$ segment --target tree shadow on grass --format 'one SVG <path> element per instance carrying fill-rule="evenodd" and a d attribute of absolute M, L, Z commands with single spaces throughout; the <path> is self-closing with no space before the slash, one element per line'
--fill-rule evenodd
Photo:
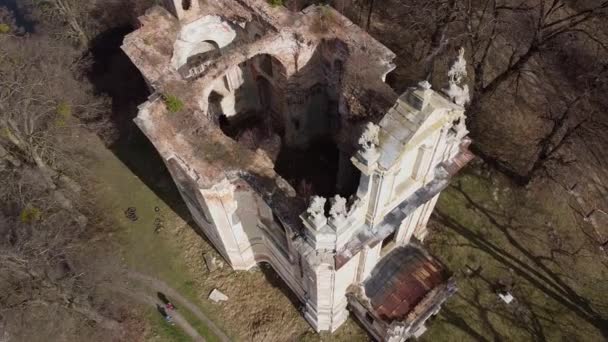
<path fill-rule="evenodd" d="M 264 262 L 259 262 L 258 266 L 260 270 L 263 274 L 268 282 L 274 287 L 280 290 L 290 301 L 294 307 L 299 308 L 303 305 L 299 299 L 274 269 L 270 263 Z"/>
<path fill-rule="evenodd" d="M 474 340 L 484 342 L 489 342 L 490 340 L 485 337 L 479 332 L 469 325 L 466 320 L 462 318 L 459 314 L 447 307 L 445 307 L 440 311 L 440 315 L 445 321 L 445 322 L 457 328 L 466 334 Z"/>
<path fill-rule="evenodd" d="M 507 217 L 508 224 L 502 223 L 497 213 L 478 203 L 459 186 L 453 187 L 464 199 L 467 206 L 484 218 L 495 228 L 503 234 L 511 246 L 526 258 L 522 260 L 494 242 L 490 241 L 483 235 L 466 227 L 455 219 L 437 209 L 435 216 L 438 221 L 466 239 L 473 247 L 486 253 L 521 277 L 527 280 L 531 285 L 556 301 L 596 328 L 603 336 L 608 338 L 608 320 L 594 309 L 590 300 L 577 293 L 572 287 L 565 283 L 561 277 L 541 262 L 542 258 L 536 255 L 525 247 L 522 243 L 513 233 L 516 229 L 512 225 L 512 218 Z M 542 328 L 537 320 L 535 329 L 537 334 L 542 333 Z M 543 334 L 537 339 L 542 341 Z"/>

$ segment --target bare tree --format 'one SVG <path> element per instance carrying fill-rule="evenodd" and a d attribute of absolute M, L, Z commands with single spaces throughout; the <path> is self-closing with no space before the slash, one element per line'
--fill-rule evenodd
<path fill-rule="evenodd" d="M 55 178 L 61 175 L 55 168 L 62 146 L 56 137 L 64 132 L 67 126 L 73 123 L 72 117 L 95 117 L 104 110 L 104 100 L 93 98 L 84 85 L 74 79 L 73 74 L 78 65 L 72 62 L 77 55 L 70 47 L 63 44 L 36 37 L 18 38 L 10 37 L 0 37 L 3 48 L 0 52 L 0 133 L 0 144 L 3 148 L 6 161 L 17 160 L 26 164 L 34 164 L 40 171 L 49 188 L 55 188 Z"/>
<path fill-rule="evenodd" d="M 417 52 L 416 59 L 423 67 L 426 78 L 431 79 L 435 64 L 436 59 L 446 52 L 447 48 L 452 44 L 457 44 L 465 34 L 450 31 L 451 26 L 456 22 L 461 19 L 463 4 L 457 0 L 424 1 L 420 0 L 413 0 L 399 4 L 405 8 L 400 12 L 406 15 L 405 21 L 409 23 L 409 30 L 416 36 L 422 38 L 423 44 L 417 44 L 417 46 L 412 46 L 412 50 Z"/>
<path fill-rule="evenodd" d="M 608 14 L 608 1 L 597 1 L 593 5 L 577 9 L 567 6 L 563 0 L 536 0 L 531 2 L 490 0 L 477 1 L 469 0 L 467 6 L 465 14 L 468 46 L 471 50 L 474 73 L 474 96 L 478 99 L 488 94 L 494 93 L 498 87 L 512 76 L 520 72 L 532 57 L 537 56 L 559 38 L 569 34 L 580 35 L 604 46 L 585 25 L 589 20 Z M 495 61 L 497 54 L 504 54 L 508 56 L 504 65 L 491 66 L 490 60 Z"/>
<path fill-rule="evenodd" d="M 493 96 L 499 88 L 519 99 L 521 84 L 527 80 L 529 92 L 532 83 L 545 85 L 541 95 L 547 97 L 554 79 L 569 77 L 571 86 L 567 88 L 557 84 L 562 93 L 572 94 L 572 104 L 564 103 L 564 108 L 553 109 L 549 117 L 548 134 L 537 139 L 530 137 L 530 144 L 538 143 L 537 152 L 531 150 L 518 155 L 501 155 L 500 151 L 485 148 L 485 138 L 477 139 L 476 153 L 505 173 L 522 182 L 530 181 L 533 169 L 538 169 L 539 165 L 531 165 L 546 160 L 557 136 L 564 133 L 564 124 L 572 122 L 571 118 L 579 113 L 566 108 L 590 97 L 588 84 L 576 84 L 578 76 L 564 76 L 568 68 L 576 68 L 578 74 L 586 74 L 592 69 L 601 67 L 603 57 L 608 56 L 607 39 L 596 31 L 597 20 L 608 15 L 608 0 L 574 4 L 564 0 L 536 0 L 530 1 L 508 0 L 469 0 L 461 11 L 466 37 L 465 43 L 470 54 L 469 59 L 472 63 L 472 101 L 468 110 L 472 131 L 476 135 L 483 131 L 487 139 L 492 139 L 487 130 L 489 123 L 495 119 L 496 113 L 481 105 L 491 98 L 495 107 L 501 100 Z M 562 63 L 553 60 L 566 49 L 573 58 L 581 58 L 592 51 L 598 55 L 582 65 L 569 64 L 565 69 Z M 547 104 L 562 103 L 559 94 L 554 94 L 552 99 L 546 99 Z M 530 117 L 536 115 L 532 111 L 528 113 L 531 123 L 538 119 Z M 580 42 L 576 48 L 572 46 L 574 40 Z"/>
<path fill-rule="evenodd" d="M 157 0 L 130 0 L 126 1 L 120 0 L 23 0 L 33 16 L 43 24 L 45 30 L 59 38 L 75 42 L 81 48 L 87 48 L 94 37 L 107 28 L 120 27 L 131 24 L 137 16 L 142 14 L 144 10 L 155 4 L 159 4 Z"/>
<path fill-rule="evenodd" d="M 3 329 L 2 338 L 8 336 L 9 340 L 47 340 L 78 341 L 84 336 L 93 340 L 119 339 L 122 333 L 117 305 L 104 303 L 107 298 L 98 295 L 98 285 L 108 280 L 119 269 L 108 265 L 115 265 L 107 255 L 102 258 L 106 266 L 97 264 L 99 257 L 90 241 L 104 227 L 94 209 L 79 192 L 79 185 L 69 176 L 75 168 L 69 132 L 79 124 L 75 117 L 91 118 L 98 115 L 105 108 L 104 100 L 92 96 L 87 85 L 73 76 L 84 61 L 71 45 L 42 36 L 17 36 L 3 33 L 0 37 L 0 155 L 0 275 L 0 323 Z"/>
<path fill-rule="evenodd" d="M 546 118 L 551 121 L 551 129 L 539 142 L 540 151 L 536 160 L 530 171 L 530 178 L 544 167 L 546 162 L 554 157 L 561 147 L 586 123 L 592 121 L 597 113 L 590 102 L 597 96 L 601 96 L 605 91 L 608 84 L 608 64 L 603 64 L 599 70 L 595 70 L 592 74 L 586 75 L 584 85 L 580 92 L 573 99 L 567 99 L 563 107 L 556 113 L 552 113 L 550 110 Z"/>
<path fill-rule="evenodd" d="M 36 16 L 50 22 L 61 23 L 68 29 L 58 31 L 63 35 L 76 42 L 81 46 L 86 47 L 91 39 L 90 32 L 93 21 L 90 15 L 95 4 L 95 0 L 29 0 L 33 9 L 37 10 Z"/>

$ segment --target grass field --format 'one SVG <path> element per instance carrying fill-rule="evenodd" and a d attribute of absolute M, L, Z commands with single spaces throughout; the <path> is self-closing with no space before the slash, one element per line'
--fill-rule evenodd
<path fill-rule="evenodd" d="M 200 308 L 232 339 L 247 341 L 367 341 L 367 334 L 351 319 L 334 334 L 315 334 L 290 299 L 284 284 L 272 270 L 264 267 L 252 272 L 234 272 L 227 266 L 210 274 L 205 268 L 201 254 L 210 253 L 220 258 L 216 251 L 196 232 L 196 228 L 189 224 L 184 205 L 172 188 L 171 180 L 157 175 L 163 173 L 152 169 L 153 176 L 141 173 L 133 164 L 130 169 L 111 151 L 106 149 L 95 136 L 87 136 L 87 168 L 91 170 L 96 181 L 96 200 L 103 209 L 105 214 L 110 216 L 117 226 L 117 237 L 122 247 L 121 253 L 127 266 L 137 271 L 163 280 Z M 172 341 L 187 337 L 164 323 L 158 314 L 150 314 L 154 334 L 161 340 Z M 208 328 L 189 313 L 180 309 L 180 311 L 195 329 L 210 342 L 216 340 Z M 229 301 L 221 304 L 213 304 L 206 298 L 214 287 L 229 295 Z M 140 151 L 136 144 L 130 154 L 132 158 L 143 158 L 140 165 L 144 169 L 150 169 L 149 151 Z M 136 208 L 138 219 L 134 222 L 128 220 L 124 212 L 129 207 Z M 154 233 L 156 218 L 162 219 L 163 227 L 158 234 Z M 134 173 L 133 169 L 146 179 L 146 183 Z M 181 212 L 186 220 L 176 213 Z M 156 163 L 153 167 L 163 167 Z M 149 184 L 152 178 L 155 184 Z"/>
<path fill-rule="evenodd" d="M 96 202 L 117 226 L 117 238 L 121 247 L 120 252 L 127 267 L 137 271 L 163 280 L 205 311 L 205 307 L 200 299 L 200 293 L 195 290 L 189 268 L 181 261 L 181 249 L 176 240 L 167 237 L 168 231 L 186 229 L 186 223 L 177 215 L 123 163 L 94 136 L 87 136 L 87 144 L 91 150 L 87 161 L 89 169 L 93 171 L 93 178 L 96 182 Z M 154 333 L 166 340 L 190 340 L 178 328 L 168 326 L 154 309 L 149 315 Z M 210 341 L 217 340 L 207 327 L 184 308 L 180 312 L 200 334 Z M 136 209 L 137 221 L 132 221 L 127 218 L 124 212 L 129 206 Z M 158 235 L 154 232 L 156 218 L 161 219 L 164 227 Z"/>
<path fill-rule="evenodd" d="M 515 187 L 499 175 L 485 173 L 476 168 L 470 168 L 456 178 L 448 190 L 443 193 L 434 216 L 433 233 L 426 243 L 434 254 L 448 265 L 458 278 L 459 291 L 433 322 L 423 340 L 434 341 L 506 340 L 511 341 L 604 341 L 606 335 L 608 311 L 607 285 L 608 271 L 605 258 L 587 236 L 581 218 L 573 208 L 573 202 L 567 192 L 549 181 L 536 183 L 527 188 Z M 493 292 L 499 282 L 510 285 L 516 301 L 508 306 Z M 466 276 L 467 267 L 477 271 L 471 276 Z"/>
<path fill-rule="evenodd" d="M 154 308 L 149 308 L 151 309 L 146 310 L 146 317 L 151 324 L 151 328 L 145 337 L 146 341 L 164 341 L 187 342 L 191 340 L 189 336 L 183 332 L 176 326 L 167 324 Z"/>

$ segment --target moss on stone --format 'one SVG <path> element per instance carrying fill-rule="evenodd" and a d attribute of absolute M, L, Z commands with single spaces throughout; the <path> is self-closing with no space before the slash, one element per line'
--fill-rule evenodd
<path fill-rule="evenodd" d="M 268 0 L 268 3 L 273 7 L 283 6 L 284 5 L 284 1 L 282 0 Z"/>
<path fill-rule="evenodd" d="M 163 94 L 163 100 L 169 112 L 174 113 L 181 111 L 184 107 L 184 104 L 177 96 L 169 94 Z"/>
<path fill-rule="evenodd" d="M 55 123 L 56 125 L 62 127 L 66 125 L 66 123 L 72 115 L 72 109 L 71 105 L 67 102 L 62 101 L 57 105 L 56 110 L 57 118 L 56 116 Z"/>
<path fill-rule="evenodd" d="M 23 209 L 20 214 L 20 219 L 22 223 L 24 223 L 28 224 L 36 222 L 40 220 L 42 215 L 42 211 L 36 207 L 32 207 L 28 206 Z"/>
<path fill-rule="evenodd" d="M 10 32 L 11 30 L 9 25 L 4 23 L 0 23 L 0 34 L 6 34 Z"/>

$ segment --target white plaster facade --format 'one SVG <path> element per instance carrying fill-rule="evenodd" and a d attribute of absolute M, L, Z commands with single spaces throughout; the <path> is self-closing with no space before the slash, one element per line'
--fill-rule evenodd
<path fill-rule="evenodd" d="M 205 7 L 193 0 L 183 7 L 182 0 L 174 0 L 165 7 L 178 18 L 171 17 L 164 9 L 155 8 L 142 18 L 142 27 L 126 39 L 123 48 L 157 93 L 141 106 L 136 122 L 156 147 L 172 175 L 194 219 L 217 249 L 235 270 L 247 270 L 262 262 L 269 263 L 301 301 L 305 318 L 318 331 L 335 331 L 348 317 L 350 308 L 373 311 L 372 307 L 356 303 L 347 295 L 367 281 L 377 265 L 391 249 L 423 241 L 427 233 L 426 225 L 440 193 L 454 173 L 470 160 L 464 109 L 422 82 L 398 97 L 383 81 L 393 67 L 394 54 L 332 9 L 337 30 L 319 36 L 310 32 L 320 8 L 313 6 L 297 14 L 270 6 L 263 0 L 205 1 Z M 236 137 L 232 140 L 220 131 L 218 120 L 232 120 L 251 112 L 262 113 L 244 118 L 279 125 L 280 144 L 295 148 L 305 148 L 321 137 L 332 140 L 340 153 L 335 184 L 355 184 L 355 190 L 346 198 L 339 195 L 307 197 L 275 170 L 276 156 L 269 138 L 256 144 L 254 149 L 245 149 Z M 375 338 L 398 342 L 423 331 L 426 318 L 418 323 L 364 324 Z M 184 99 L 186 110 L 180 115 L 168 113 L 160 95 L 169 92 Z M 214 47 L 222 52 L 180 71 L 192 55 L 206 53 Z M 353 60 L 368 58 L 365 82 L 356 82 L 364 71 L 353 67 Z M 370 104 L 354 95 L 372 91 L 378 100 Z M 428 311 L 435 314 L 445 298 Z M 351 119 L 362 112 L 371 119 Z M 358 45 L 366 45 L 365 51 L 356 49 Z M 375 102 L 390 104 L 383 108 Z"/>

